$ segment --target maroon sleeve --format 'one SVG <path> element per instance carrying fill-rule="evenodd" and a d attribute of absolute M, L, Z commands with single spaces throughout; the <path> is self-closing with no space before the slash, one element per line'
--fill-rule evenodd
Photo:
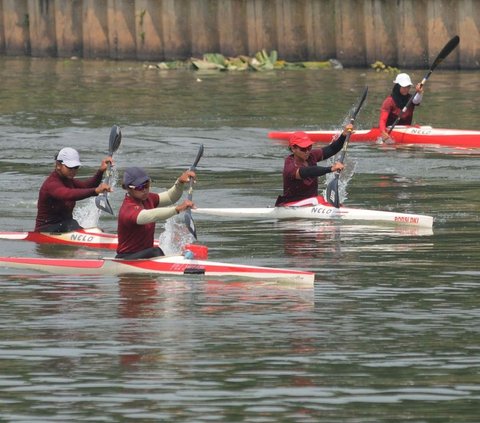
<path fill-rule="evenodd" d="M 47 187 L 45 189 L 51 197 L 58 200 L 67 201 L 75 201 L 84 199 L 88 198 L 92 196 L 96 196 L 95 187 L 87 188 L 80 188 L 76 186 L 75 181 L 73 181 L 72 186 L 66 186 L 60 179 L 56 178 L 50 180 Z"/>
<path fill-rule="evenodd" d="M 73 182 L 75 188 L 95 188 L 101 183 L 103 176 L 103 172 L 99 169 L 93 176 L 88 179 L 84 180 L 80 179 L 74 179 Z"/>
<path fill-rule="evenodd" d="M 379 128 L 382 132 L 386 131 L 387 122 L 390 115 L 392 111 L 392 106 L 394 105 L 393 100 L 391 96 L 390 96 L 386 98 L 382 104 L 380 112 L 379 124 Z"/>

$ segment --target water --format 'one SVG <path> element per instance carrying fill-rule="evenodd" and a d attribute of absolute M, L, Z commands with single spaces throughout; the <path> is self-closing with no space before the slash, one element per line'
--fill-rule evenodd
<path fill-rule="evenodd" d="M 350 146 L 346 162 L 351 171 L 345 194 L 349 206 L 432 215 L 435 219 L 433 233 L 385 226 L 289 221 L 219 219 L 194 217 L 200 242 L 209 246 L 211 260 L 307 269 L 317 273 L 314 289 L 272 283 L 191 277 L 68 277 L 0 268 L 0 420 L 20 422 L 85 421 L 248 422 L 477 422 L 480 402 L 479 307 L 479 151 L 426 148 L 399 148 L 357 144 Z M 1 58 L 0 149 L 1 188 L 0 227 L 4 230 L 32 230 L 38 189 L 51 167 L 54 153 L 67 144 L 79 149 L 84 166 L 79 175 L 89 175 L 107 151 L 109 130 L 113 122 L 122 126 L 123 142 L 115 157 L 118 170 L 136 164 L 147 168 L 158 190 L 166 189 L 194 160 L 200 142 L 205 145 L 193 198 L 198 206 L 271 206 L 281 189 L 281 170 L 287 150 L 267 138 L 269 130 L 338 128 L 367 84 L 370 95 L 358 118 L 359 127 L 369 128 L 376 121 L 379 104 L 391 87 L 392 76 L 360 70 L 264 73 L 225 73 L 161 72 L 145 69 L 141 63 Z M 474 107 L 477 73 L 436 71 L 428 81 L 424 103 L 415 115 L 418 122 L 439 127 L 478 129 Z M 2 255 L 77 257 L 96 257 L 112 253 L 0 240 Z M 113 232 L 117 229 L 114 217 L 98 214 L 92 200 L 79 203 L 78 216 Z M 170 249 L 178 242 L 172 235 L 184 226 L 173 219 L 166 226 Z M 124 194 L 118 184 L 109 201 L 117 211 Z M 421 80 L 424 70 L 410 71 L 413 80 Z M 165 225 L 157 224 L 159 237 Z"/>

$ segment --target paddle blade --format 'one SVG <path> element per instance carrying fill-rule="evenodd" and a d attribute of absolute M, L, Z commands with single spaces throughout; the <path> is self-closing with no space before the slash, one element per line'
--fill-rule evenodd
<path fill-rule="evenodd" d="M 109 154 L 110 156 L 115 152 L 117 151 L 121 143 L 122 137 L 122 135 L 120 127 L 116 125 L 113 125 L 110 132 L 109 141 Z"/>
<path fill-rule="evenodd" d="M 327 201 L 333 206 L 337 208 L 339 208 L 340 204 L 339 195 L 338 189 L 339 191 L 339 179 L 338 172 L 332 180 L 327 186 L 326 195 L 326 197 Z"/>
<path fill-rule="evenodd" d="M 446 57 L 458 46 L 460 39 L 458 35 L 456 35 L 447 43 L 438 55 L 431 67 L 430 70 L 433 71 Z"/>
<path fill-rule="evenodd" d="M 196 166 L 197 166 L 199 161 L 203 155 L 204 147 L 204 145 L 202 144 L 200 144 L 195 161 L 194 162 L 190 169 L 193 170 L 195 170 Z"/>
<path fill-rule="evenodd" d="M 351 120 L 352 125 L 363 104 L 367 96 L 368 92 L 368 86 L 366 86 L 364 90 L 363 94 L 354 112 L 351 119 Z"/>
<path fill-rule="evenodd" d="M 184 218 L 186 226 L 188 230 L 193 236 L 195 239 L 196 240 L 197 240 L 197 236 L 196 231 L 195 224 L 191 214 L 191 211 L 189 210 L 188 209 L 185 213 Z"/>
<path fill-rule="evenodd" d="M 108 213 L 112 215 L 114 215 L 113 209 L 112 208 L 109 202 L 108 198 L 106 194 L 99 194 L 95 199 L 95 203 L 97 208 Z"/>

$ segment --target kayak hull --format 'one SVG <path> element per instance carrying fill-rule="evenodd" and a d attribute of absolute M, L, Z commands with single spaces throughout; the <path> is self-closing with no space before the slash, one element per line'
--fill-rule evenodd
<path fill-rule="evenodd" d="M 100 228 L 89 228 L 91 229 L 80 230 L 62 233 L 35 232 L 31 231 L 27 232 L 10 232 L 6 231 L 0 232 L 0 239 L 19 240 L 35 242 L 41 244 L 50 244 L 69 245 L 95 248 L 116 250 L 118 243 L 118 237 L 114 234 L 104 233 Z"/>
<path fill-rule="evenodd" d="M 17 240 L 35 242 L 39 244 L 52 244 L 65 245 L 103 249 L 116 250 L 118 245 L 118 238 L 116 234 L 106 233 L 98 228 L 89 228 L 80 230 L 62 233 L 35 232 L 31 231 L 20 232 L 4 231 L 0 231 L 0 239 L 13 240 Z M 158 245 L 157 240 L 154 244 Z"/>
<path fill-rule="evenodd" d="M 473 148 L 480 148 L 480 131 L 455 129 L 437 128 L 433 128 L 430 126 L 396 126 L 392 131 L 391 136 L 395 144 L 418 145 L 426 145 L 451 147 L 468 149 Z M 381 135 L 379 128 L 372 128 L 369 130 L 357 130 L 350 136 L 350 142 L 376 142 Z M 326 130 L 324 131 L 305 131 L 314 142 L 330 142 L 339 135 L 339 131 L 334 131 Z M 293 131 L 275 131 L 268 134 L 269 138 L 288 141 Z"/>
<path fill-rule="evenodd" d="M 373 210 L 350 208 L 342 206 L 336 208 L 328 204 L 320 204 L 305 206 L 290 206 L 259 208 L 201 208 L 193 209 L 192 212 L 198 215 L 206 215 L 222 217 L 277 219 L 301 219 L 318 220 L 322 219 L 327 220 L 352 221 L 369 221 L 377 223 L 385 223 L 399 225 L 406 225 L 425 228 L 432 228 L 434 220 L 432 216 Z"/>
<path fill-rule="evenodd" d="M 312 272 L 290 269 L 273 268 L 256 266 L 233 264 L 203 260 L 188 259 L 181 255 L 156 257 L 151 259 L 125 260 L 112 258 L 90 259 L 71 259 L 12 257 L 0 257 L 0 266 L 8 268 L 26 269 L 55 274 L 76 275 L 111 275 L 134 274 L 152 274 L 177 276 L 182 275 L 203 275 L 211 277 L 232 277 L 239 278 L 282 281 L 306 284 L 313 284 L 315 276 Z"/>

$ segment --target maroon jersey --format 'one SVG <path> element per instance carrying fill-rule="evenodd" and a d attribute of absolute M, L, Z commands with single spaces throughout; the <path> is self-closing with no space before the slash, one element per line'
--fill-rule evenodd
<path fill-rule="evenodd" d="M 392 96 L 388 96 L 384 101 L 381 107 L 381 110 L 379 122 L 379 129 L 384 132 L 386 132 L 386 127 L 392 125 L 397 118 L 401 114 L 401 109 L 396 104 Z M 412 102 L 407 109 L 402 115 L 398 123 L 400 125 L 410 125 L 412 122 L 414 109 L 416 105 Z"/>
<path fill-rule="evenodd" d="M 103 176 L 103 172 L 99 170 L 94 176 L 86 180 L 72 179 L 62 178 L 55 170 L 49 175 L 40 188 L 37 206 L 37 214 L 35 227 L 35 231 L 39 231 L 44 227 L 72 219 L 73 210 L 77 201 L 97 195 L 95 189 L 101 182 Z"/>
<path fill-rule="evenodd" d="M 283 174 L 283 195 L 277 199 L 276 205 L 280 205 L 286 203 L 303 199 L 316 196 L 318 195 L 318 178 L 314 177 L 302 179 L 296 179 L 296 173 L 300 166 L 295 162 L 293 153 L 285 159 Z M 320 161 L 324 160 L 323 149 L 312 149 L 310 154 L 307 160 L 308 166 L 315 166 Z"/>
<path fill-rule="evenodd" d="M 118 241 L 117 254 L 134 253 L 154 246 L 155 222 L 141 225 L 137 224 L 137 217 L 142 210 L 149 210 L 157 207 L 159 203 L 159 195 L 155 193 L 150 193 L 144 202 L 133 199 L 130 195 L 126 195 L 119 212 L 118 221 Z"/>

